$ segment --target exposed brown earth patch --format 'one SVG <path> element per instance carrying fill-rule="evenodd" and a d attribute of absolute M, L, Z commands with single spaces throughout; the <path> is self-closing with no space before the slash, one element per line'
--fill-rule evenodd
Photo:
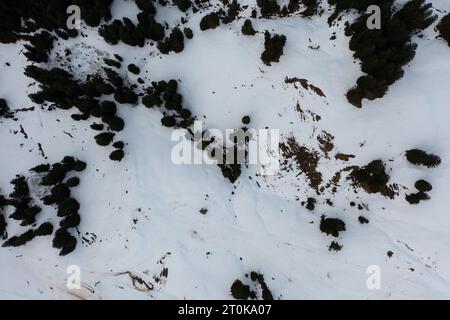
<path fill-rule="evenodd" d="M 326 156 L 328 157 L 329 152 L 331 152 L 332 151 L 334 147 L 334 142 L 333 144 L 334 138 L 334 136 L 329 133 L 325 131 L 321 131 L 323 132 L 319 135 L 318 135 L 317 139 L 319 143 L 319 147 Z"/>
<path fill-rule="evenodd" d="M 355 158 L 355 155 L 339 153 L 335 155 L 335 159 L 338 160 L 347 162 L 348 161 L 353 158 Z"/>
<path fill-rule="evenodd" d="M 300 146 L 294 137 L 289 137 L 286 142 L 280 144 L 280 149 L 284 157 L 288 159 L 292 159 L 296 162 L 297 166 L 306 176 L 308 178 L 310 187 L 317 191 L 319 194 L 319 187 L 323 180 L 322 175 L 317 169 L 320 156 L 317 151 L 311 150 L 304 146 Z"/>
<path fill-rule="evenodd" d="M 322 90 L 320 88 L 313 85 L 309 83 L 310 82 L 306 79 L 300 78 L 295 77 L 291 78 L 286 77 L 285 79 L 285 83 L 289 84 L 293 84 L 296 89 L 300 89 L 299 88 L 297 85 L 297 83 L 301 85 L 305 90 L 311 90 L 315 93 L 321 97 L 326 97 L 326 96 Z"/>

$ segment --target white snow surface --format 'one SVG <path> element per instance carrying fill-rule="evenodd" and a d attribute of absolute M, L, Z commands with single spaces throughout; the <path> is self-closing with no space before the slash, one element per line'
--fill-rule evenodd
<path fill-rule="evenodd" d="M 14 109 L 37 107 L 33 112 L 18 113 L 18 121 L 0 120 L 0 188 L 2 195 L 11 193 L 10 181 L 17 174 L 29 175 L 28 170 L 37 164 L 58 162 L 68 154 L 87 162 L 88 168 L 80 175 L 81 185 L 72 191 L 81 204 L 78 243 L 76 251 L 62 258 L 51 245 L 51 237 L 39 237 L 19 248 L 0 248 L 0 299 L 231 299 L 230 284 L 253 270 L 262 273 L 275 299 L 450 299 L 450 222 L 448 182 L 450 178 L 450 89 L 450 49 L 445 42 L 436 38 L 435 24 L 426 30 L 423 38 L 413 37 L 418 46 L 415 59 L 405 67 L 405 77 L 393 84 L 384 98 L 365 102 L 360 110 L 347 103 L 345 94 L 362 73 L 348 46 L 349 38 L 343 34 L 343 24 L 330 28 L 326 22 L 331 10 L 320 17 L 252 20 L 257 34 L 251 38 L 241 34 L 242 19 L 202 33 L 198 23 L 205 12 L 189 12 L 190 18 L 186 25 L 194 30 L 194 39 L 185 41 L 185 50 L 178 54 L 161 55 L 154 46 L 131 47 L 121 43 L 115 46 L 107 45 L 95 29 L 83 28 L 84 37 L 59 42 L 51 56 L 69 47 L 78 52 L 74 65 L 79 77 L 96 71 L 96 56 L 118 53 L 124 58 L 121 72 L 135 82 L 137 76 L 126 72 L 129 62 L 138 65 L 146 81 L 179 79 L 185 105 L 209 128 L 238 128 L 244 115 L 251 116 L 251 128 L 279 128 L 283 139 L 294 135 L 300 144 L 318 150 L 317 136 L 324 130 L 335 137 L 329 159 L 321 158 L 319 168 L 327 182 L 336 171 L 350 165 L 364 165 L 377 158 L 386 161 L 391 181 L 405 187 L 393 201 L 379 194 L 355 193 L 344 179 L 336 194 L 327 191 L 318 196 L 298 170 L 267 177 L 257 176 L 255 167 L 244 168 L 240 178 L 234 185 L 224 178 L 217 166 L 197 165 L 174 165 L 171 161 L 172 129 L 161 127 L 161 110 L 120 104 L 119 113 L 127 125 L 117 136 L 126 142 L 126 157 L 119 163 L 108 160 L 112 147 L 99 147 L 93 138 L 96 133 L 88 127 L 93 121 L 75 122 L 71 118 L 72 111 L 42 109 L 27 97 L 39 88 L 22 73 L 29 63 L 21 52 L 24 44 L 0 45 L 0 95 Z M 279 62 L 266 67 L 260 58 L 264 42 L 264 30 L 286 35 L 287 42 Z M 404 150 L 419 148 L 439 155 L 443 162 L 435 169 L 414 166 L 406 161 Z M 414 206 L 405 201 L 405 195 L 414 191 L 414 181 L 424 178 L 432 183 L 431 199 Z M 336 239 L 319 231 L 321 214 L 342 219 L 347 227 Z M 79 291 L 66 288 L 67 267 L 73 265 L 81 267 L 82 287 Z M 113 9 L 114 18 L 135 17 L 137 10 L 134 4 L 116 0 Z M 373 265 L 381 267 L 381 289 L 371 291 L 367 286 L 367 268 Z M 304 78 L 324 92 L 325 97 L 284 82 L 285 77 Z M 157 20 L 167 20 L 173 28 L 183 14 L 176 8 L 168 7 L 158 13 Z M 321 116 L 321 121 L 302 120 L 296 109 L 297 103 L 303 108 Z M 58 222 L 55 210 L 46 205 L 38 220 Z M 154 285 L 151 291 L 135 286 L 127 271 Z M 439 17 L 450 10 L 450 1 L 432 1 Z M 339 152 L 356 155 L 348 164 L 334 159 L 334 155 Z M 313 213 L 301 205 L 309 196 L 318 199 Z M 9 222 L 8 235 L 27 230 Z M 332 240 L 344 246 L 338 253 L 327 249 Z M 368 205 L 367 211 L 348 206 L 351 201 Z M 154 278 L 168 268 L 168 276 L 157 283 Z M 360 214 L 369 219 L 370 224 L 362 225 L 357 221 Z M 39 153 L 38 142 L 42 145 L 47 160 Z M 28 135 L 28 140 L 20 133 L 20 125 Z M 81 236 L 92 239 L 91 243 L 81 241 Z M 325 199 L 331 199 L 333 206 L 325 205 Z M 207 207 L 206 216 L 198 211 Z M 337 40 L 329 40 L 335 31 Z"/>

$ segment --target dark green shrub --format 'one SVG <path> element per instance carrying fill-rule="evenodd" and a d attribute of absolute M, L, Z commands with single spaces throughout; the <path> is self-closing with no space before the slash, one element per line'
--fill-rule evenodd
<path fill-rule="evenodd" d="M 34 232 L 35 236 L 44 236 L 51 235 L 53 232 L 53 226 L 51 223 L 47 222 L 46 223 L 42 223 Z"/>
<path fill-rule="evenodd" d="M 3 243 L 2 247 L 16 247 L 21 246 L 34 239 L 35 235 L 34 231 L 31 229 L 19 236 L 13 236 Z"/>
<path fill-rule="evenodd" d="M 56 38 L 46 31 L 43 31 L 34 35 L 29 38 L 30 45 L 27 44 L 23 46 L 27 51 L 23 54 L 29 59 L 27 60 L 39 63 L 43 62 L 46 63 L 48 62 L 49 55 L 53 47 L 54 42 Z"/>
<path fill-rule="evenodd" d="M 422 179 L 417 181 L 416 180 L 415 185 L 416 189 L 420 191 L 421 192 L 428 192 L 432 190 L 432 185 L 430 183 L 425 180 Z"/>
<path fill-rule="evenodd" d="M 58 204 L 58 211 L 57 213 L 58 217 L 63 217 L 72 215 L 77 213 L 80 208 L 80 204 L 77 200 L 72 198 L 68 198 Z"/>
<path fill-rule="evenodd" d="M 193 37 L 193 33 L 192 29 L 188 28 L 184 28 L 184 34 L 187 39 L 192 39 Z"/>
<path fill-rule="evenodd" d="M 78 186 L 80 182 L 80 179 L 77 177 L 71 177 L 73 178 L 69 178 L 65 183 L 67 187 L 72 188 Z"/>
<path fill-rule="evenodd" d="M 94 123 L 90 125 L 90 128 L 97 131 L 102 131 L 104 129 L 104 125 L 102 124 L 96 123 Z"/>
<path fill-rule="evenodd" d="M 352 175 L 357 182 L 362 187 L 369 193 L 381 193 L 385 189 L 387 184 L 389 180 L 389 175 L 385 171 L 385 166 L 382 160 L 374 160 L 364 167 L 358 168 L 352 172 Z"/>
<path fill-rule="evenodd" d="M 174 127 L 176 125 L 176 121 L 174 116 L 164 116 L 161 120 L 161 124 L 166 127 Z"/>
<path fill-rule="evenodd" d="M 327 218 L 323 215 L 321 218 L 320 226 L 320 230 L 328 235 L 330 234 L 335 237 L 339 237 L 339 232 L 344 231 L 346 230 L 345 225 L 345 224 L 342 220 L 335 218 Z"/>
<path fill-rule="evenodd" d="M 129 66 L 128 64 L 128 69 L 131 73 L 136 74 L 136 75 L 140 73 L 140 68 L 138 67 L 134 64 L 130 64 Z"/>
<path fill-rule="evenodd" d="M 69 188 L 67 185 L 63 184 L 58 184 L 52 188 L 50 192 L 51 192 L 51 196 L 52 198 L 55 203 L 60 203 L 69 198 L 71 193 Z"/>
<path fill-rule="evenodd" d="M 85 170 L 87 166 L 86 162 L 80 160 L 76 160 L 73 166 L 73 170 L 79 172 L 83 171 Z"/>
<path fill-rule="evenodd" d="M 112 116 L 116 114 L 117 110 L 117 105 L 112 101 L 104 101 L 100 103 L 101 109 L 101 114 L 104 116 Z"/>
<path fill-rule="evenodd" d="M 241 281 L 237 279 L 233 283 L 230 290 L 231 290 L 231 295 L 232 295 L 234 299 L 240 300 L 257 299 L 256 294 L 254 291 L 250 290 L 250 286 L 246 285 L 244 285 Z"/>
<path fill-rule="evenodd" d="M 203 31 L 210 29 L 214 29 L 220 25 L 220 18 L 219 13 L 215 12 L 213 12 L 211 13 L 206 15 L 201 19 L 200 24 L 200 29 Z"/>
<path fill-rule="evenodd" d="M 447 42 L 450 47 L 450 13 L 443 17 L 437 26 L 438 27 L 436 27 L 439 32 L 440 37 L 447 41 Z"/>
<path fill-rule="evenodd" d="M 48 172 L 50 169 L 50 165 L 48 164 L 43 164 L 36 166 L 29 170 L 37 173 L 41 173 Z"/>
<path fill-rule="evenodd" d="M 110 154 L 109 158 L 113 161 L 121 161 L 123 159 L 124 155 L 124 151 L 121 149 L 117 149 L 119 150 L 115 150 Z"/>
<path fill-rule="evenodd" d="M 107 66 L 115 67 L 119 69 L 121 68 L 121 63 L 115 60 L 111 59 L 104 59 L 105 64 L 109 65 Z"/>
<path fill-rule="evenodd" d="M 252 36 L 256 34 L 256 32 L 253 27 L 250 19 L 246 19 L 241 29 L 242 33 L 245 35 L 247 35 Z"/>
<path fill-rule="evenodd" d="M 426 28 L 437 18 L 432 16 L 431 5 L 425 4 L 424 0 L 412 0 L 408 2 L 398 11 L 394 13 L 393 0 L 363 1 L 345 0 L 341 1 L 329 0 L 329 3 L 336 5 L 336 14 L 330 17 L 332 21 L 342 10 L 353 9 L 360 11 L 361 15 L 355 22 L 346 28 L 346 35 L 351 36 L 350 48 L 354 53 L 354 57 L 361 61 L 361 70 L 367 74 L 359 78 L 355 87 L 348 91 L 347 98 L 350 103 L 357 107 L 362 107 L 362 99 L 366 98 L 372 100 L 383 97 L 390 86 L 404 75 L 403 67 L 411 61 L 415 55 L 416 45 L 411 43 L 411 35 Z M 381 29 L 368 30 L 366 21 L 369 17 L 365 12 L 368 6 L 374 4 L 381 7 Z"/>
<path fill-rule="evenodd" d="M 251 121 L 250 117 L 247 115 L 242 118 L 242 123 L 246 125 L 248 125 Z"/>
<path fill-rule="evenodd" d="M 286 41 L 286 37 L 283 35 L 278 35 L 276 34 L 272 36 L 270 34 L 267 30 L 265 33 L 265 44 L 264 42 L 265 50 L 261 55 L 261 59 L 266 65 L 270 66 L 272 62 L 279 62 L 280 55 L 283 55 L 283 49 L 285 45 Z"/>
<path fill-rule="evenodd" d="M 128 67 L 128 71 L 130 71 L 130 72 L 135 74 L 139 74 L 141 71 L 138 66 L 132 63 L 133 64 L 129 64 Z"/>
<path fill-rule="evenodd" d="M 109 116 L 104 116 L 102 119 L 102 121 L 106 123 L 112 131 L 120 132 L 121 131 L 124 129 L 125 124 L 122 118 L 119 117 L 114 115 L 107 115 Z"/>
<path fill-rule="evenodd" d="M 115 135 L 114 133 L 110 132 L 103 132 L 105 133 L 101 133 L 95 136 L 96 143 L 101 146 L 108 146 L 112 141 Z"/>
<path fill-rule="evenodd" d="M 131 88 L 125 87 L 121 87 L 117 88 L 114 95 L 114 99 L 119 103 L 124 104 L 136 104 L 138 100 L 138 96 L 137 95 Z"/>
<path fill-rule="evenodd" d="M 183 12 L 185 12 L 190 8 L 192 4 L 191 1 L 187 0 L 173 0 L 174 4 Z"/>
<path fill-rule="evenodd" d="M 441 162 L 441 161 L 440 157 L 434 154 L 429 154 L 422 150 L 418 149 L 410 149 L 412 150 L 407 150 L 405 154 L 408 161 L 413 164 L 417 165 L 421 165 L 425 166 L 429 168 L 433 168 L 439 166 Z"/>
<path fill-rule="evenodd" d="M 68 229 L 61 228 L 56 231 L 55 234 L 53 241 L 53 247 L 56 248 L 61 249 L 60 254 L 62 256 L 66 255 L 72 252 L 76 247 L 77 241 L 75 237 L 70 234 L 67 230 Z"/>
<path fill-rule="evenodd" d="M 114 148 L 119 149 L 123 149 L 125 145 L 123 141 L 118 141 L 114 143 L 113 146 Z"/>
<path fill-rule="evenodd" d="M 277 2 L 276 0 L 256 0 L 257 4 L 260 8 L 261 12 L 261 15 L 264 17 L 274 16 L 275 15 L 280 14 L 280 7 Z"/>
<path fill-rule="evenodd" d="M 6 100 L 0 98 L 0 118 L 12 118 L 13 116 L 13 115 L 6 101 Z"/>
<path fill-rule="evenodd" d="M 146 107 L 151 108 L 155 106 L 161 106 L 163 101 L 161 99 L 158 95 L 152 94 L 148 94 L 142 98 L 142 102 Z"/>
<path fill-rule="evenodd" d="M 417 192 L 419 193 L 410 194 L 405 196 L 406 201 L 407 201 L 411 204 L 418 204 L 422 201 L 425 201 L 430 199 L 428 195 L 424 192 Z"/>
<path fill-rule="evenodd" d="M 178 53 L 183 51 L 184 47 L 184 38 L 183 34 L 179 28 L 174 28 L 171 33 L 169 38 L 164 40 L 158 43 L 158 48 L 162 54 L 167 54 L 173 51 L 173 52 Z"/>
<path fill-rule="evenodd" d="M 77 227 L 80 224 L 81 220 L 80 215 L 77 213 L 72 213 L 72 214 L 65 216 L 60 222 L 60 227 L 64 229 L 73 228 Z"/>
<path fill-rule="evenodd" d="M 363 216 L 359 216 L 358 219 L 358 220 L 361 224 L 365 224 L 369 223 L 369 220 Z"/>

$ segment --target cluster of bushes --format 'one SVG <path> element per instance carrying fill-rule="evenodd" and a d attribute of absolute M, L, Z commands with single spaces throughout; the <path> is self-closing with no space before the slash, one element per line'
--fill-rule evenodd
<path fill-rule="evenodd" d="M 277 0 L 257 0 L 257 4 L 260 9 L 261 15 L 264 17 L 268 17 L 272 16 L 279 15 L 281 9 L 277 2 Z"/>
<path fill-rule="evenodd" d="M 43 31 L 27 37 L 30 43 L 30 44 L 23 45 L 27 51 L 23 54 L 28 58 L 28 60 L 39 63 L 43 62 L 48 63 L 49 55 L 54 45 L 54 41 L 57 39 L 53 35 L 46 31 Z"/>
<path fill-rule="evenodd" d="M 419 191 L 405 196 L 405 199 L 411 204 L 417 204 L 424 200 L 429 200 L 430 198 L 427 193 L 428 192 L 432 190 L 432 186 L 428 181 L 422 179 L 415 182 L 415 188 Z"/>
<path fill-rule="evenodd" d="M 110 24 L 106 24 L 101 26 L 99 33 L 107 42 L 113 45 L 117 44 L 120 41 L 131 46 L 136 46 L 143 47 L 147 39 L 155 41 L 161 41 L 164 37 L 164 27 L 155 20 L 153 14 L 145 11 L 138 14 L 138 23 L 136 26 L 129 18 L 123 18 L 123 21 L 115 20 Z"/>
<path fill-rule="evenodd" d="M 280 55 L 283 55 L 283 49 L 286 42 L 286 37 L 283 35 L 278 35 L 276 34 L 272 36 L 270 34 L 267 30 L 265 33 L 265 40 L 264 44 L 265 48 L 264 52 L 261 55 L 261 59 L 266 65 L 270 66 L 272 62 L 279 62 Z"/>
<path fill-rule="evenodd" d="M 10 215 L 10 218 L 19 221 L 21 221 L 20 225 L 23 226 L 33 225 L 36 221 L 36 216 L 42 211 L 41 207 L 32 204 L 33 200 L 30 195 L 30 191 L 27 180 L 24 176 L 19 175 L 10 182 L 14 187 L 13 192 L 9 196 L 8 205 L 13 206 L 15 211 Z"/>
<path fill-rule="evenodd" d="M 364 1 L 342 0 L 344 1 L 328 0 L 332 4 L 336 4 L 336 13 L 349 8 L 361 11 L 361 16 L 353 23 L 346 27 L 346 35 L 352 37 L 350 41 L 350 48 L 354 53 L 354 57 L 361 61 L 361 69 L 366 75 L 360 77 L 357 81 L 356 86 L 348 91 L 347 98 L 350 103 L 357 107 L 362 107 L 362 99 L 366 98 L 372 100 L 383 97 L 390 86 L 404 75 L 403 67 L 414 58 L 416 46 L 411 41 L 411 36 L 415 33 L 428 27 L 436 19 L 432 15 L 431 4 L 425 4 L 425 0 L 410 0 L 398 11 L 394 13 L 393 0 Z M 381 29 L 368 29 L 367 22 L 369 15 L 365 12 L 368 6 L 374 4 L 379 5 L 381 10 Z"/>
<path fill-rule="evenodd" d="M 237 279 L 233 282 L 230 290 L 232 295 L 234 299 L 240 300 L 257 299 L 257 295 L 255 291 L 251 290 L 249 285 L 245 285 L 241 280 Z M 273 296 L 266 283 L 264 277 L 264 275 L 258 272 L 252 271 L 250 274 L 250 279 L 255 283 L 259 284 L 261 291 L 261 296 L 262 300 L 274 300 Z M 246 274 L 245 277 L 248 278 L 248 274 Z"/>
<path fill-rule="evenodd" d="M 26 50 L 25 55 L 30 61 L 39 62 L 47 62 L 49 53 L 52 49 L 56 39 L 55 35 L 64 39 L 76 37 L 79 32 L 75 29 L 68 29 L 67 22 L 69 15 L 67 12 L 67 8 L 72 5 L 76 5 L 80 7 L 81 13 L 81 17 L 89 26 L 94 27 L 98 26 L 104 18 L 105 22 L 111 19 L 110 6 L 113 0 L 44 0 L 40 1 L 30 0 L 22 0 L 18 1 L 10 0 L 4 0 L 0 2 L 0 42 L 5 43 L 13 43 L 19 40 L 25 40 L 30 42 L 25 47 Z"/>
<path fill-rule="evenodd" d="M 319 13 L 319 0 L 290 0 L 287 6 L 285 5 L 281 8 L 277 1 L 278 0 L 257 0 L 257 4 L 260 9 L 261 15 L 262 17 L 267 18 L 275 16 L 287 16 L 298 11 L 302 5 L 306 9 L 301 12 L 301 15 L 309 17 Z"/>
<path fill-rule="evenodd" d="M 435 168 L 441 164 L 441 158 L 437 155 L 429 153 L 419 149 L 410 149 L 405 152 L 405 156 L 410 163 L 417 165 L 425 166 L 429 168 Z M 410 204 L 417 204 L 424 200 L 429 200 L 430 198 L 427 193 L 432 190 L 432 185 L 425 180 L 422 179 L 415 182 L 415 187 L 418 191 L 418 192 L 406 195 L 405 198 Z"/>
<path fill-rule="evenodd" d="M 192 1 L 188 0 L 173 0 L 173 2 L 182 12 L 186 12 L 188 9 L 192 7 Z"/>
<path fill-rule="evenodd" d="M 151 1 L 135 0 L 141 12 L 137 15 L 138 21 L 137 26 L 129 18 L 123 18 L 123 20 L 114 20 L 111 24 L 103 25 L 99 30 L 100 35 L 109 43 L 115 45 L 120 41 L 129 45 L 143 47 L 146 40 L 152 40 L 158 42 L 158 49 L 164 54 L 171 52 L 180 53 L 184 48 L 184 36 L 182 31 L 178 28 L 174 28 L 168 38 L 165 38 L 165 31 L 163 26 L 155 20 L 156 9 Z M 187 11 L 192 4 L 188 1 L 176 1 L 175 4 L 183 11 Z M 192 30 L 186 30 L 187 38 L 192 38 Z M 164 5 L 167 3 L 161 3 Z"/>
<path fill-rule="evenodd" d="M 223 2 L 227 7 L 226 11 L 222 9 L 215 12 L 211 12 L 203 17 L 200 22 L 200 29 L 203 31 L 210 29 L 214 29 L 219 26 L 221 22 L 225 24 L 229 24 L 238 18 L 239 13 L 242 9 L 240 5 L 237 0 L 234 0 L 230 2 Z"/>
<path fill-rule="evenodd" d="M 194 118 L 189 110 L 183 107 L 183 97 L 178 91 L 178 82 L 173 79 L 172 80 L 166 81 L 153 82 L 151 87 L 147 89 L 147 94 L 142 98 L 142 102 L 147 108 L 158 107 L 164 107 L 164 116 L 161 120 L 162 126 L 168 127 L 189 128 L 194 122 Z"/>
<path fill-rule="evenodd" d="M 158 49 L 159 49 L 161 53 L 166 54 L 173 52 L 178 53 L 183 51 L 184 49 L 184 36 L 182 31 L 178 28 L 174 28 L 171 33 L 169 37 L 170 38 L 166 38 L 158 43 Z"/>
<path fill-rule="evenodd" d="M 78 177 L 65 178 L 72 171 L 79 172 L 84 171 L 87 165 L 84 162 L 68 156 L 61 161 L 52 165 L 46 164 L 39 165 L 29 170 L 41 176 L 40 185 L 50 187 L 50 193 L 41 199 L 45 205 L 51 205 L 56 204 L 58 208 L 57 216 L 65 218 L 60 223 L 59 229 L 56 231 L 53 243 L 53 247 L 61 249 L 60 255 L 66 255 L 74 250 L 77 242 L 76 238 L 69 233 L 68 229 L 77 227 L 80 222 L 80 217 L 78 213 L 80 206 L 76 199 L 71 197 L 71 193 L 70 189 L 78 185 L 80 181 Z M 28 185 L 28 179 L 21 175 L 19 175 L 10 182 L 15 187 L 7 199 L 0 195 L 0 236 L 6 239 L 6 220 L 2 214 L 2 209 L 6 206 L 11 206 L 15 208 L 14 212 L 9 216 L 10 219 L 21 221 L 20 225 L 25 226 L 34 225 L 36 222 L 36 216 L 42 211 L 41 207 L 32 204 L 33 199 L 30 193 L 30 189 Z M 37 236 L 45 236 L 53 234 L 53 226 L 50 222 L 45 222 L 35 229 L 30 229 L 19 235 L 11 237 L 3 243 L 3 247 L 14 247 L 21 246 L 32 240 Z"/>
<path fill-rule="evenodd" d="M 144 47 L 146 40 L 152 40 L 158 42 L 157 46 L 161 53 L 166 54 L 173 52 L 178 53 L 184 50 L 184 37 L 183 33 L 178 27 L 174 28 L 168 37 L 165 37 L 165 33 L 164 26 L 156 21 L 154 17 L 157 11 L 152 1 L 136 0 L 137 5 L 141 11 L 137 17 L 139 22 L 135 25 L 129 18 L 123 18 L 122 21 L 115 19 L 112 23 L 103 25 L 99 30 L 99 34 L 110 44 L 115 45 L 120 41 L 131 46 L 135 46 Z M 175 1 L 174 3 L 183 11 L 188 10 L 191 6 L 190 1 Z M 185 31 L 187 39 L 192 38 L 192 30 L 186 29 Z M 165 2 L 160 4 L 166 5 Z"/>
<path fill-rule="evenodd" d="M 91 117 L 100 119 L 102 123 L 95 123 L 91 125 L 92 130 L 100 131 L 104 129 L 104 123 L 112 131 L 118 132 L 122 131 L 125 125 L 123 119 L 117 116 L 117 105 L 112 101 L 104 101 L 100 102 L 99 99 L 102 95 L 109 95 L 114 93 L 115 100 L 120 103 L 136 104 L 138 100 L 138 96 L 131 87 L 127 85 L 119 74 L 110 68 L 104 68 L 107 80 L 98 75 L 90 76 L 84 83 L 80 83 L 75 80 L 72 75 L 63 69 L 55 68 L 48 70 L 35 66 L 28 66 L 25 71 L 26 75 L 34 79 L 40 83 L 40 91 L 29 96 L 36 103 L 41 104 L 47 101 L 54 104 L 58 108 L 68 110 L 74 107 L 81 113 L 72 115 L 72 118 L 77 121 L 87 120 Z M 122 143 L 117 145 L 121 146 L 110 155 L 110 159 L 120 161 L 124 156 Z"/>
<path fill-rule="evenodd" d="M 55 163 L 51 166 L 47 164 L 41 165 L 32 169 L 32 171 L 42 174 L 41 185 L 50 187 L 50 193 L 42 198 L 45 205 L 57 205 L 57 216 L 63 218 L 59 223 L 59 227 L 55 234 L 53 241 L 53 247 L 60 249 L 60 255 L 66 255 L 75 249 L 77 242 L 76 238 L 70 234 L 69 229 L 77 228 L 81 220 L 79 213 L 80 205 L 78 201 L 71 196 L 71 188 L 78 186 L 80 181 L 78 177 L 72 177 L 66 180 L 66 176 L 73 171 L 78 172 L 84 171 L 86 167 L 86 163 L 69 156 L 66 156 L 61 162 Z"/>
<path fill-rule="evenodd" d="M 18 236 L 13 236 L 3 243 L 2 247 L 16 247 L 24 245 L 28 242 L 32 241 L 35 237 L 40 236 L 47 236 L 52 234 L 53 232 L 53 226 L 50 222 L 46 222 L 41 224 L 38 228 L 34 229 L 30 229 Z"/>
<path fill-rule="evenodd" d="M 385 169 L 385 163 L 381 160 L 375 160 L 363 167 L 358 167 L 353 170 L 351 174 L 351 178 L 355 180 L 366 192 L 371 193 L 384 193 L 387 187 L 387 184 L 390 178 Z"/>
<path fill-rule="evenodd" d="M 450 47 L 450 14 L 446 14 L 441 20 L 437 26 L 437 30 L 439 31 L 440 35 L 443 39 L 447 41 L 447 42 Z"/>

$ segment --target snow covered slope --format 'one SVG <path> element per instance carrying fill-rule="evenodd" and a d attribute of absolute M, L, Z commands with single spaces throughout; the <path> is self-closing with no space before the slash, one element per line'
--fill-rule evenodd
<path fill-rule="evenodd" d="M 448 181 L 450 177 L 450 89 L 450 49 L 444 41 L 436 39 L 435 23 L 412 41 L 418 44 L 415 59 L 405 67 L 405 77 L 393 84 L 384 98 L 365 102 L 362 109 L 354 108 L 344 95 L 362 73 L 349 48 L 349 38 L 343 34 L 344 21 L 330 28 L 326 22 L 333 9 L 326 6 L 324 15 L 307 18 L 301 16 L 253 20 L 253 26 L 258 33 L 251 37 L 241 34 L 242 19 L 201 32 L 198 24 L 207 11 L 189 12 L 187 25 L 194 31 L 194 39 L 185 42 L 184 52 L 161 55 L 155 46 L 132 47 L 122 43 L 113 46 L 106 43 L 95 28 L 82 27 L 83 37 L 59 41 L 52 52 L 48 67 L 59 66 L 58 53 L 63 56 L 67 47 L 73 52 L 71 62 L 78 77 L 97 72 L 103 56 L 118 54 L 124 58 L 121 70 L 135 84 L 137 77 L 127 72 L 126 65 L 135 63 L 147 81 L 177 79 L 186 105 L 207 128 L 239 128 L 243 116 L 250 115 L 252 128 L 278 128 L 283 142 L 294 136 L 297 143 L 317 153 L 322 190 L 312 187 L 308 176 L 290 158 L 277 175 L 262 177 L 253 166 L 246 167 L 234 185 L 223 177 L 218 166 L 198 165 L 176 165 L 171 162 L 172 129 L 161 126 L 161 111 L 143 106 L 119 105 L 118 115 L 126 121 L 125 129 L 116 135 L 126 143 L 124 159 L 119 163 L 108 160 L 111 149 L 98 146 L 89 127 L 92 121 L 76 122 L 70 117 L 74 112 L 57 109 L 50 111 L 32 102 L 27 95 L 39 90 L 34 80 L 24 75 L 24 68 L 30 64 L 22 53 L 24 43 L 0 44 L 0 94 L 14 111 L 35 106 L 34 111 L 16 113 L 17 121 L 0 118 L 0 191 L 5 196 L 12 191 L 11 180 L 18 174 L 27 175 L 33 195 L 38 199 L 42 192 L 28 170 L 38 164 L 59 162 L 65 156 L 70 155 L 87 162 L 87 169 L 78 175 L 82 183 L 71 191 L 81 204 L 77 249 L 63 258 L 52 246 L 51 237 L 39 237 L 23 246 L 0 249 L 0 299 L 231 299 L 230 287 L 236 279 L 251 283 L 244 275 L 256 271 L 262 274 L 275 299 L 341 299 L 450 298 L 450 213 L 448 209 Z M 363 166 L 376 159 L 385 161 L 390 181 L 398 186 L 398 195 L 391 199 L 378 193 L 369 194 L 346 179 L 332 180 L 337 172 L 349 166 Z M 261 60 L 265 30 L 287 36 L 287 42 L 279 62 L 266 67 Z M 436 168 L 414 166 L 405 159 L 404 151 L 419 148 L 439 155 L 443 162 Z M 411 206 L 404 196 L 415 191 L 414 184 L 419 178 L 431 182 L 430 200 Z M 335 238 L 320 231 L 321 215 L 344 220 L 346 229 Z M 112 8 L 113 18 L 129 17 L 134 20 L 138 10 L 132 1 L 115 0 Z M 156 19 L 175 26 L 183 14 L 174 6 L 159 9 Z M 79 291 L 66 288 L 67 268 L 72 265 L 80 266 L 82 287 Z M 372 290 L 367 287 L 368 266 L 380 266 L 381 288 Z M 58 223 L 55 208 L 46 205 L 38 216 L 38 222 Z M 450 11 L 450 2 L 431 1 L 439 17 Z M 7 225 L 8 236 L 19 234 L 27 229 L 12 222 Z M 298 82 L 289 83 L 286 79 L 305 79 L 324 94 L 305 88 Z M 317 200 L 313 212 L 301 204 L 311 197 Z M 332 240 L 343 246 L 340 251 L 328 250 Z M 335 159 L 338 153 L 355 156 L 346 161 Z M 361 215 L 370 221 L 367 225 L 359 222 Z M 254 7 L 256 1 L 240 1 Z M 244 13 L 250 15 L 251 6 Z M 330 143 L 324 147 L 323 139 Z"/>

